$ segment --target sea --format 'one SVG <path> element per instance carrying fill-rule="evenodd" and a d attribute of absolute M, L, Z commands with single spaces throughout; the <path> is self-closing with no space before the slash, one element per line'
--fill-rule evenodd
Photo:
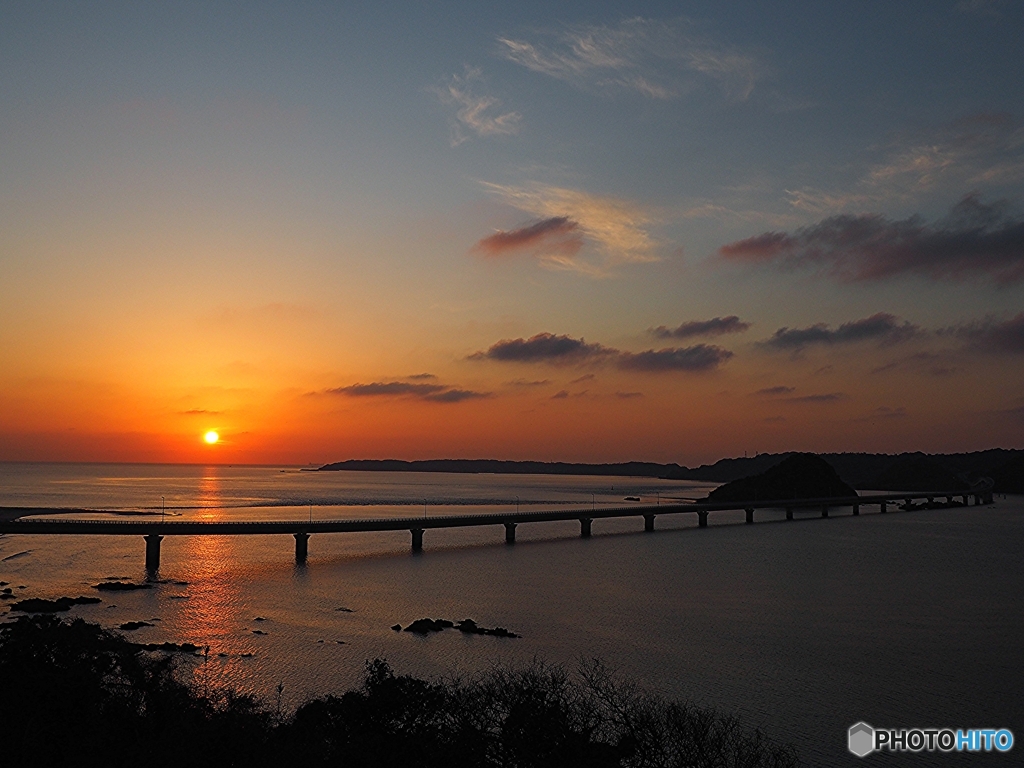
<path fill-rule="evenodd" d="M 0 535 L 0 576 L 15 597 L 99 596 L 102 603 L 72 607 L 69 614 L 114 629 L 129 621 L 149 624 L 124 633 L 139 643 L 191 642 L 204 650 L 181 657 L 180 671 L 205 686 L 227 686 L 287 709 L 318 696 L 359 686 L 367 661 L 383 657 L 398 672 L 431 677 L 480 674 L 496 665 L 557 664 L 571 669 L 591 658 L 656 694 L 715 709 L 796 748 L 804 765 L 1024 765 L 1024 742 L 1006 753 L 877 753 L 861 760 L 847 751 L 847 728 L 861 720 L 879 728 L 1007 728 L 1024 739 L 1024 497 L 999 495 L 991 505 L 878 514 L 877 507 L 833 511 L 828 520 L 808 511 L 787 522 L 783 511 L 758 511 L 755 525 L 745 525 L 743 511 L 712 513 L 707 529 L 697 528 L 695 514 L 662 514 L 653 533 L 644 533 L 642 517 L 594 521 L 592 538 L 582 539 L 577 521 L 520 524 L 515 545 L 505 545 L 502 526 L 425 531 L 423 553 L 412 553 L 409 532 L 313 534 L 306 565 L 295 564 L 293 538 L 287 535 L 169 536 L 163 540 L 160 576 L 145 590 L 114 593 L 93 588 L 105 580 L 147 581 L 141 536 Z M 53 517 L 70 517 L 69 508 L 95 509 L 84 517 L 119 519 L 314 520 L 566 509 L 667 503 L 704 497 L 712 485 L 628 477 L 305 471 L 299 467 L 0 463 L 0 506 L 51 507 Z M 521 638 L 469 635 L 450 630 L 423 636 L 391 629 L 425 617 L 507 628 Z M 0 622 L 15 619 L 7 599 L 0 604 Z"/>

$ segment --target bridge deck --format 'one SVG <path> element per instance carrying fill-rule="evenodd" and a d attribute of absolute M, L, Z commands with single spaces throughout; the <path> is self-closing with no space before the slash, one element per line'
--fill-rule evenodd
<path fill-rule="evenodd" d="M 595 508 L 578 507 L 539 511 L 417 517 L 328 520 L 226 521 L 104 520 L 77 520 L 64 518 L 28 519 L 24 516 L 47 514 L 114 513 L 109 510 L 84 509 L 22 508 L 7 507 L 0 509 L 6 516 L 21 515 L 16 518 L 0 522 L 0 534 L 168 535 L 231 535 L 359 532 L 430 529 L 558 521 L 657 516 L 669 514 L 696 513 L 702 517 L 711 511 L 746 510 L 771 509 L 801 510 L 876 505 L 907 500 L 963 497 L 966 504 L 970 492 L 922 492 L 918 493 L 875 494 L 852 497 L 708 503 L 669 504 Z"/>

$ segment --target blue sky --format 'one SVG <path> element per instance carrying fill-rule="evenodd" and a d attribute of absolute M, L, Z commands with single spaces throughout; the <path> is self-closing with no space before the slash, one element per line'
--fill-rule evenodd
<path fill-rule="evenodd" d="M 832 3 L 333 4 L 329 3 L 6 3 L 0 10 L 0 350 L 7 363 L 0 379 L 2 458 L 200 458 L 194 436 L 215 426 L 228 435 L 220 456 L 253 460 L 485 454 L 511 458 L 700 460 L 747 450 L 952 450 L 1021 443 L 1024 138 L 1021 38 L 1024 8 L 1013 2 L 966 2 Z M 500 344 L 519 339 L 548 352 L 513 361 Z M 427 372 L 440 390 L 359 386 L 400 382 Z"/>

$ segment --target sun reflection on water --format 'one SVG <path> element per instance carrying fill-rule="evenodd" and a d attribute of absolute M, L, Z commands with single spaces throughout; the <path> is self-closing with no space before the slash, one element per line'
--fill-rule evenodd
<path fill-rule="evenodd" d="M 200 509 L 197 516 L 205 520 L 221 520 L 223 501 L 221 491 L 221 480 L 218 467 L 206 467 L 199 482 L 197 504 Z"/>
<path fill-rule="evenodd" d="M 181 637 L 202 647 L 209 646 L 209 657 L 194 668 L 195 680 L 205 685 L 244 687 L 243 680 L 249 676 L 244 666 L 255 649 L 249 625 L 253 618 L 247 611 L 242 588 L 245 573 L 239 573 L 239 563 L 245 560 L 242 550 L 244 545 L 239 536 L 184 536 L 182 559 L 186 579 L 189 583 L 188 600 L 183 602 L 178 619 Z M 200 484 L 200 518 L 212 520 L 222 519 L 223 515 L 219 508 L 218 479 L 215 475 L 205 474 Z"/>

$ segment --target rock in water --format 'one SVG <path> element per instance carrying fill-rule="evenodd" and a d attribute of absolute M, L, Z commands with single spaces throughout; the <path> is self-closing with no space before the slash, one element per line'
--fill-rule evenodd
<path fill-rule="evenodd" d="M 127 631 L 133 631 L 145 627 L 151 627 L 155 625 L 145 621 L 129 621 L 119 625 L 119 629 Z"/>
<path fill-rule="evenodd" d="M 29 613 L 48 613 L 69 611 L 72 606 L 82 604 L 93 604 L 101 602 L 100 598 L 81 597 L 75 598 L 61 597 L 55 600 L 49 600 L 38 598 L 30 598 L 11 604 L 11 610 Z"/>
<path fill-rule="evenodd" d="M 447 628 L 454 627 L 454 623 L 443 619 L 433 620 L 429 618 L 423 618 L 415 621 L 403 630 L 405 631 L 425 635 L 432 632 L 440 632 Z"/>
<path fill-rule="evenodd" d="M 192 654 L 196 653 L 199 649 L 197 645 L 190 643 L 183 643 L 179 644 L 170 642 L 165 642 L 158 644 L 154 643 L 142 644 L 135 644 L 139 649 L 150 651 L 179 652 Z"/>
<path fill-rule="evenodd" d="M 709 494 L 708 501 L 716 502 L 757 501 L 844 497 L 857 496 L 856 491 L 842 480 L 830 464 L 816 454 L 806 453 L 797 453 L 791 455 L 780 463 L 760 474 L 740 479 L 724 484 Z"/>
<path fill-rule="evenodd" d="M 139 584 L 121 581 L 106 581 L 93 586 L 93 588 L 102 591 L 129 591 L 147 589 L 151 589 L 152 585 L 147 583 Z"/>
<path fill-rule="evenodd" d="M 415 621 L 403 630 L 424 636 L 433 632 L 441 632 L 446 629 L 454 628 L 465 634 L 482 635 L 510 638 L 517 638 L 521 636 L 502 627 L 498 627 L 491 629 L 479 626 L 474 620 L 468 618 L 456 623 L 442 619 L 423 618 Z M 391 628 L 396 631 L 401 630 L 401 625 L 396 624 Z"/>

